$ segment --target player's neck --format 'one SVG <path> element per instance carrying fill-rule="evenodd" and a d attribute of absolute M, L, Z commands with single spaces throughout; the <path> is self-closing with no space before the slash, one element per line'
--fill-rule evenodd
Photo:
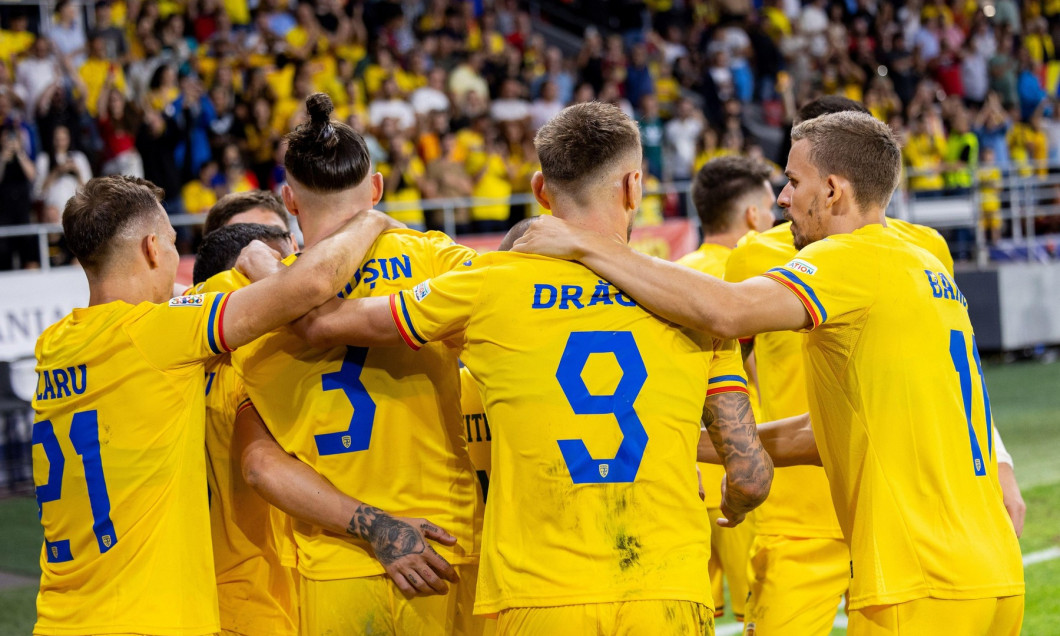
<path fill-rule="evenodd" d="M 556 216 L 571 224 L 603 236 L 617 240 L 623 243 L 628 243 L 628 228 L 621 215 L 604 211 L 584 211 L 577 214 L 556 214 Z"/>
<path fill-rule="evenodd" d="M 90 290 L 89 307 L 119 301 L 134 305 L 144 302 L 164 302 L 168 298 L 161 298 L 156 291 L 158 286 L 149 278 L 138 273 L 131 275 L 125 275 L 120 277 L 110 276 L 88 276 Z"/>
<path fill-rule="evenodd" d="M 870 225 L 879 224 L 886 227 L 887 224 L 884 209 L 871 209 L 864 211 L 856 211 L 852 214 L 845 216 L 848 220 L 846 224 L 848 227 L 844 228 L 844 233 L 849 233 L 861 229 Z"/>
<path fill-rule="evenodd" d="M 731 249 L 735 247 L 738 242 L 746 233 L 746 231 L 733 230 L 728 232 L 708 235 L 703 236 L 702 244 L 720 245 Z"/>

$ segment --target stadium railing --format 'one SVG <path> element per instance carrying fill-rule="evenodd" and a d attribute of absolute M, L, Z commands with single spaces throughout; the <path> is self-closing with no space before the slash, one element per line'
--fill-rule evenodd
<path fill-rule="evenodd" d="M 1051 257 L 1047 246 L 1055 246 L 1060 237 L 1038 237 L 1035 220 L 1046 217 L 1060 217 L 1060 163 L 1041 163 L 1001 170 L 1000 185 L 983 182 L 978 174 L 973 174 L 970 187 L 959 190 L 921 191 L 909 187 L 914 177 L 942 175 L 939 171 L 907 171 L 888 211 L 891 216 L 936 228 L 946 234 L 959 258 L 974 261 L 983 268 L 992 260 L 1044 260 Z M 469 198 L 425 199 L 417 202 L 379 203 L 378 209 L 391 212 L 405 210 L 442 211 L 444 231 L 451 236 L 456 236 L 456 210 L 490 205 L 537 206 L 532 194 L 522 193 L 506 198 Z M 1000 205 L 999 214 L 1007 229 L 1001 250 L 992 250 L 981 220 L 983 196 L 986 188 L 992 189 Z M 49 235 L 62 234 L 62 227 L 56 223 L 0 227 L 0 238 L 35 236 L 40 257 L 48 253 Z M 656 188 L 645 191 L 645 195 L 690 194 L 691 181 L 663 183 Z M 201 225 L 206 217 L 201 214 L 182 214 L 169 217 L 175 227 L 192 227 Z M 41 258 L 42 269 L 51 267 L 47 258 Z"/>

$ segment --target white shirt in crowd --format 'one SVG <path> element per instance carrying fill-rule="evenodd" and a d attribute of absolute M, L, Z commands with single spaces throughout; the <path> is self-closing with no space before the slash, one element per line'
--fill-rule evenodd
<path fill-rule="evenodd" d="M 563 101 L 555 100 L 549 101 L 542 99 L 537 99 L 531 104 L 529 109 L 532 129 L 536 130 L 542 127 L 549 120 L 560 112 L 564 107 Z"/>
<path fill-rule="evenodd" d="M 450 107 L 450 101 L 447 95 L 443 92 L 428 86 L 425 86 L 414 90 L 410 97 L 410 102 L 414 112 L 421 115 L 436 111 L 448 111 Z"/>
<path fill-rule="evenodd" d="M 530 104 L 526 100 L 514 98 L 509 99 L 498 99 L 493 101 L 490 107 L 490 114 L 493 119 L 497 121 L 517 121 L 526 119 L 530 114 Z"/>
<path fill-rule="evenodd" d="M 15 70 L 16 88 L 20 93 L 25 103 L 27 112 L 35 119 L 37 103 L 43 92 L 61 77 L 56 63 L 51 57 L 42 59 L 30 56 L 19 62 Z"/>
<path fill-rule="evenodd" d="M 385 119 L 389 118 L 397 120 L 398 127 L 403 130 L 409 129 L 415 125 L 416 121 L 415 113 L 412 106 L 406 101 L 399 99 L 373 100 L 369 105 L 369 120 L 371 126 L 378 127 Z"/>
<path fill-rule="evenodd" d="M 671 175 L 676 180 L 685 180 L 691 178 L 695 159 L 697 141 L 702 133 L 703 123 L 701 119 L 694 117 L 684 119 L 674 118 L 665 125 L 665 137 L 668 149 L 667 164 L 670 168 Z"/>

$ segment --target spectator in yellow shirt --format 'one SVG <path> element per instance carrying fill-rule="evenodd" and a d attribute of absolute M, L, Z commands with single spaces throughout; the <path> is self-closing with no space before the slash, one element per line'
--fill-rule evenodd
<path fill-rule="evenodd" d="M 471 196 L 478 198 L 509 199 L 512 193 L 512 185 L 509 179 L 508 168 L 502 154 L 501 142 L 496 138 L 496 133 L 492 131 L 487 137 L 484 149 L 481 153 L 473 153 L 466 164 L 474 184 Z M 471 217 L 476 232 L 505 232 L 510 214 L 510 204 L 506 201 L 497 201 L 488 204 L 471 207 Z"/>
<path fill-rule="evenodd" d="M 181 192 L 185 210 L 189 214 L 205 214 L 216 202 L 218 198 L 212 185 L 213 182 L 218 175 L 218 166 L 216 161 L 211 160 L 204 163 L 200 169 L 198 178 L 184 185 Z"/>
<path fill-rule="evenodd" d="M 390 139 L 389 162 L 377 164 L 377 169 L 384 177 L 384 191 L 383 202 L 393 205 L 393 209 L 388 209 L 388 214 L 411 229 L 426 231 L 426 226 L 423 210 L 417 205 L 422 198 L 425 182 L 425 168 L 423 162 L 415 153 L 414 144 L 399 133 Z"/>
<path fill-rule="evenodd" d="M 1028 177 L 1036 173 L 1043 178 L 1049 170 L 1044 165 L 1047 160 L 1049 151 L 1047 137 L 1042 126 L 1042 106 L 1040 105 L 1026 122 L 1022 121 L 1014 125 L 1008 135 L 1009 154 L 1013 165 L 1019 167 L 1019 176 Z M 1043 100 L 1042 105 L 1047 103 Z"/>
<path fill-rule="evenodd" d="M 911 190 L 916 194 L 922 196 L 928 193 L 937 193 L 944 189 L 944 181 L 940 171 L 946 149 L 946 138 L 943 133 L 941 122 L 936 114 L 928 112 L 914 119 L 911 133 L 902 151 L 905 163 L 911 174 L 909 181 Z"/>
<path fill-rule="evenodd" d="M 85 99 L 85 108 L 92 117 L 96 117 L 99 111 L 99 103 L 100 97 L 104 92 L 104 88 L 114 88 L 125 94 L 127 89 L 124 72 L 121 67 L 105 58 L 104 53 L 105 41 L 100 37 L 94 34 L 89 41 L 89 55 L 80 69 L 79 74 L 84 84 L 86 92 Z"/>

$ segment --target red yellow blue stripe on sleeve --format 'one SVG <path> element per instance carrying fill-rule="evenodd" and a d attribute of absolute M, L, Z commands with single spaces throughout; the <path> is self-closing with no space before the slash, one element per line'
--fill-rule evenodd
<path fill-rule="evenodd" d="M 743 376 L 737 375 L 714 376 L 708 380 L 708 385 L 707 396 L 730 392 L 737 392 L 748 393 L 747 381 Z"/>
<path fill-rule="evenodd" d="M 779 268 L 772 268 L 762 275 L 783 285 L 795 294 L 810 315 L 814 328 L 827 321 L 827 312 L 811 287 L 804 282 L 796 275 L 787 269 Z"/>
<path fill-rule="evenodd" d="M 210 304 L 207 328 L 207 338 L 209 347 L 214 354 L 220 354 L 233 351 L 226 343 L 224 337 L 224 313 L 231 293 L 219 293 L 214 295 Z"/>
<path fill-rule="evenodd" d="M 390 296 L 389 302 L 393 319 L 402 338 L 407 345 L 414 350 L 418 350 L 427 343 L 416 331 L 411 322 L 403 292 L 399 292 Z"/>

